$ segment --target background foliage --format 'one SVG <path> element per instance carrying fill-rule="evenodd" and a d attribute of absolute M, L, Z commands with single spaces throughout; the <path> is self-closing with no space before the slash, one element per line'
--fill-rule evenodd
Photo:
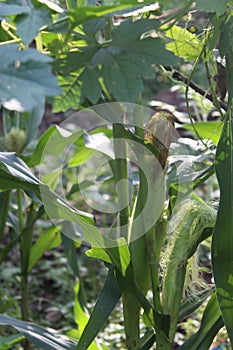
<path fill-rule="evenodd" d="M 0 53 L 1 57 L 0 78 L 0 99 L 2 122 L 0 162 L 0 260 L 3 286 L 8 284 L 7 265 L 16 268 L 8 296 L 4 287 L 0 293 L 0 323 L 2 327 L 0 349 L 29 349 L 36 346 L 42 349 L 113 349 L 117 338 L 117 332 L 105 342 L 111 312 L 120 320 L 121 335 L 120 346 L 130 349 L 150 349 L 156 346 L 162 349 L 208 349 L 221 328 L 225 325 L 227 332 L 226 342 L 233 342 L 232 239 L 232 156 L 233 40 L 232 1 L 162 1 L 158 2 L 129 0 L 84 1 L 18 0 L 0 2 Z M 172 143 L 166 169 L 169 196 L 164 204 L 164 213 L 156 225 L 133 243 L 122 237 L 111 248 L 96 228 L 104 222 L 107 227 L 132 222 L 142 211 L 141 203 L 145 203 L 147 185 L 140 169 L 135 171 L 127 161 L 114 160 L 113 174 L 103 173 L 98 180 L 110 199 L 116 199 L 113 183 L 123 179 L 132 180 L 134 205 L 122 209 L 115 218 L 89 210 L 79 197 L 82 188 L 92 189 L 93 181 L 87 180 L 77 184 L 77 169 L 93 157 L 96 146 L 95 133 L 100 140 L 122 139 L 121 149 L 114 148 L 114 152 L 126 152 L 126 144 L 135 142 L 142 145 L 159 158 L 164 156 L 158 143 L 144 140 L 143 128 L 148 120 L 140 120 L 140 109 L 135 112 L 140 127 L 130 131 L 126 125 L 99 129 L 88 134 L 82 130 L 70 133 L 54 125 L 38 136 L 38 129 L 46 109 L 51 105 L 54 113 L 62 113 L 64 119 L 75 111 L 103 103 L 120 102 L 151 106 L 152 91 L 158 92 L 166 85 L 180 84 L 186 104 L 187 119 L 183 129 L 190 131 L 188 137 Z M 44 150 L 49 150 L 50 161 L 63 152 L 71 142 L 75 147 L 73 157 L 64 168 L 51 171 L 44 157 Z M 30 289 L 34 285 L 35 290 L 42 289 L 41 303 L 54 304 L 52 309 L 47 306 L 47 318 L 34 316 Z M 72 222 L 78 227 L 79 238 L 74 241 L 61 233 L 65 224 L 72 233 Z M 199 314 L 199 329 L 182 337 L 190 318 L 194 319 Z M 58 289 L 68 296 L 64 300 L 58 298 L 57 305 L 49 301 L 49 284 L 53 292 Z M 68 200 L 64 201 L 57 191 L 61 170 Z M 60 219 L 59 225 L 53 226 L 48 219 L 45 196 L 51 209 L 48 216 Z M 169 106 L 161 106 L 174 112 L 175 122 L 180 123 L 180 114 Z M 212 204 L 206 205 L 205 200 L 217 200 L 217 218 Z M 207 121 L 213 110 L 218 113 L 218 121 Z M 205 273 L 214 277 L 200 283 L 200 275 Z M 97 263 L 97 273 L 104 275 L 101 281 L 92 275 Z M 129 191 L 126 187 L 117 200 L 122 201 Z M 88 251 L 81 244 L 86 239 L 92 244 Z M 38 168 L 43 172 L 47 165 L 47 173 L 38 180 Z M 176 212 L 175 205 L 177 198 L 181 199 L 180 211 Z M 212 263 L 200 264 L 211 253 Z M 46 256 L 52 256 L 51 264 L 46 270 Z M 70 322 L 61 321 L 63 310 Z M 220 192 L 213 199 L 210 194 L 213 189 Z M 199 265 L 195 267 L 194 254 L 199 256 Z M 116 104 L 116 111 L 122 113 L 122 104 Z M 4 326 L 10 326 L 18 332 L 12 333 Z M 59 337 L 55 326 L 56 322 L 60 323 Z M 189 150 L 188 155 L 182 153 L 184 146 Z M 51 267 L 53 271 L 52 279 L 48 272 Z M 172 232 L 169 245 L 168 232 Z M 121 330 L 125 325 L 125 337 Z M 93 202 L 97 199 L 92 192 Z M 167 153 L 162 163 L 166 162 Z"/>

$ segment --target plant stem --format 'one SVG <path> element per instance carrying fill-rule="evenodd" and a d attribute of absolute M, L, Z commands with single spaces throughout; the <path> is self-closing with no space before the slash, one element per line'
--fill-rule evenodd
<path fill-rule="evenodd" d="M 123 294 L 123 308 L 124 314 L 125 332 L 126 336 L 127 348 L 129 350 L 138 350 L 140 347 L 140 333 L 139 326 L 140 306 L 138 300 L 128 292 L 125 291 Z"/>
<path fill-rule="evenodd" d="M 20 238 L 20 255 L 21 277 L 21 295 L 22 299 L 21 304 L 21 316 L 23 321 L 29 321 L 29 299 L 28 276 L 28 267 L 30 254 L 30 250 L 32 237 L 32 225 L 24 225 L 24 217 L 22 201 L 22 190 L 18 188 L 17 193 L 18 215 L 19 224 Z M 30 350 L 31 348 L 29 341 L 26 339 L 24 342 L 24 350 Z M 29 215 L 33 213 L 33 206 L 31 206 L 30 211 L 28 216 L 31 220 L 31 215 Z"/>
<path fill-rule="evenodd" d="M 128 178 L 127 159 L 126 142 L 121 136 L 121 131 L 116 123 L 113 126 L 114 149 L 115 157 L 115 180 L 117 188 L 118 199 L 119 213 L 119 221 L 121 232 L 121 236 L 125 237 L 128 241 L 128 233 L 129 211 L 129 199 Z"/>
<path fill-rule="evenodd" d="M 0 206 L 0 241 L 2 240 L 4 233 L 5 226 L 8 213 L 9 204 L 10 196 L 11 191 L 6 191 L 0 194 L 1 203 Z"/>

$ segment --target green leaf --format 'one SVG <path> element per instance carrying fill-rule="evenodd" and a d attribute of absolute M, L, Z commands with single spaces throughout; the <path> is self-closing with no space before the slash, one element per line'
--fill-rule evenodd
<path fill-rule="evenodd" d="M 204 289 L 206 290 L 197 293 L 197 296 L 196 294 L 194 298 L 192 294 L 191 296 L 186 298 L 182 303 L 180 307 L 179 316 L 179 318 L 180 320 L 188 316 L 192 313 L 205 302 L 205 300 L 213 294 L 214 290 L 214 288 L 210 288 L 208 289 Z"/>
<path fill-rule="evenodd" d="M 107 263 L 111 264 L 112 262 L 108 254 L 105 249 L 101 248 L 92 247 L 91 249 L 86 252 L 86 255 L 89 257 L 93 258 L 98 259 Z"/>
<path fill-rule="evenodd" d="M 158 27 L 158 21 L 154 20 L 144 19 L 133 21 L 130 19 L 124 21 L 113 29 L 113 36 L 112 40 L 101 45 L 96 41 L 97 30 L 99 27 L 96 23 L 88 22 L 93 30 L 88 30 L 84 25 L 82 38 L 85 43 L 86 40 L 86 46 L 82 45 L 79 52 L 68 53 L 66 57 L 62 60 L 57 62 L 56 68 L 59 74 L 59 83 L 63 90 L 63 95 L 56 97 L 54 107 L 55 111 L 61 110 L 65 110 L 71 107 L 76 108 L 77 104 L 81 104 L 85 98 L 95 104 L 101 96 L 101 91 L 100 80 L 110 94 L 118 101 L 136 102 L 140 94 L 144 89 L 143 78 L 145 77 L 154 78 L 153 64 L 160 64 L 173 65 L 176 60 L 174 55 L 165 49 L 165 45 L 162 39 L 158 38 L 153 38 L 152 35 Z M 91 47 L 87 44 L 91 41 Z"/>
<path fill-rule="evenodd" d="M 0 12 L 1 16 L 6 16 L 29 13 L 30 9 L 25 3 L 21 5 L 20 5 L 13 3 L 10 4 L 10 3 L 1 2 L 0 5 Z"/>
<path fill-rule="evenodd" d="M 25 45 L 29 45 L 32 41 L 38 34 L 39 31 L 43 26 L 48 25 L 51 23 L 51 19 L 48 11 L 44 9 L 41 9 L 35 8 L 29 0 L 27 0 L 28 6 L 29 11 L 16 17 L 16 21 L 17 32 L 20 38 L 21 38 Z"/>
<path fill-rule="evenodd" d="M 175 53 L 178 57 L 182 57 L 187 61 L 194 60 L 200 55 L 203 46 L 201 41 L 197 38 L 196 34 L 191 33 L 191 32 L 184 28 L 178 27 L 180 26 L 173 25 L 171 28 L 166 31 L 166 37 L 170 38 L 174 41 L 166 44 L 166 48 L 171 51 Z"/>
<path fill-rule="evenodd" d="M 38 101 L 38 102 L 30 111 L 21 113 L 20 116 L 20 129 L 25 130 L 26 132 L 27 138 L 26 143 L 29 144 L 35 137 L 38 131 L 38 128 L 44 114 L 44 101 L 40 100 L 40 97 Z"/>
<path fill-rule="evenodd" d="M 129 12 L 133 10 L 139 9 L 145 5 L 145 3 L 153 3 L 153 1 L 145 1 L 141 4 L 136 0 L 128 0 L 126 1 L 117 1 L 117 3 L 115 3 L 104 5 L 98 7 L 94 6 L 84 6 L 69 10 L 68 13 L 69 16 L 74 25 L 79 25 L 83 23 L 91 20 L 97 18 L 105 16 L 110 16 L 122 13 Z"/>
<path fill-rule="evenodd" d="M 56 125 L 53 125 L 45 131 L 38 141 L 36 148 L 31 156 L 24 156 L 24 159 L 29 166 L 32 167 L 39 164 L 43 161 L 43 157 L 45 150 L 46 146 L 46 155 L 55 155 L 59 154 L 63 152 L 65 147 L 73 143 L 77 140 L 83 135 L 82 129 L 72 133 Z"/>
<path fill-rule="evenodd" d="M 129 248 L 124 238 L 122 237 L 117 240 L 117 247 L 106 247 L 108 248 L 91 247 L 93 248 L 85 253 L 90 257 L 102 260 L 103 261 L 108 263 L 112 263 L 121 273 L 124 277 L 126 274 L 127 269 L 130 264 L 130 255 Z"/>
<path fill-rule="evenodd" d="M 30 272 L 44 253 L 46 251 L 55 248 L 60 245 L 61 241 L 60 232 L 58 228 L 53 226 L 42 232 L 42 233 L 35 243 L 32 247 L 30 253 L 30 257 L 28 269 L 28 272 Z"/>
<path fill-rule="evenodd" d="M 213 271 L 219 303 L 223 319 L 225 324 L 232 344 L 233 344 L 233 274 L 232 270 L 233 258 L 233 197 L 233 180 L 232 176 L 233 162 L 233 131 L 231 111 L 228 111 L 220 140 L 217 149 L 216 157 L 215 161 L 216 173 L 220 189 L 220 199 L 218 213 L 212 241 L 212 261 Z"/>
<path fill-rule="evenodd" d="M 94 339 L 105 324 L 115 307 L 119 300 L 121 296 L 121 291 L 117 283 L 113 268 L 111 267 L 109 270 L 109 272 L 103 288 L 99 296 L 91 315 L 87 324 L 83 331 L 78 343 L 76 350 L 84 350 L 89 349 L 89 346 Z"/>
<path fill-rule="evenodd" d="M 12 349 L 12 346 L 17 343 L 25 339 L 25 337 L 21 335 L 11 335 L 13 336 L 5 337 L 0 336 L 0 350 L 3 350 Z"/>
<path fill-rule="evenodd" d="M 81 88 L 81 83 L 79 80 L 80 73 L 78 72 L 73 72 L 68 75 L 59 75 L 58 78 L 58 82 L 63 91 L 63 94 L 55 97 L 53 105 L 53 110 L 55 113 L 61 111 L 65 111 L 71 108 L 75 108 L 77 109 L 80 105 L 82 101 L 81 98 L 82 93 Z"/>
<path fill-rule="evenodd" d="M 38 197 L 41 198 L 49 216 L 53 218 L 72 221 L 78 224 L 86 233 L 90 242 L 94 242 L 98 246 L 104 246 L 104 240 L 102 236 L 95 227 L 92 215 L 78 210 L 73 207 L 66 202 L 58 195 L 37 179 L 24 162 L 14 153 L 2 152 L 0 155 L 0 189 L 4 191 L 11 189 L 19 188 L 31 191 L 37 194 Z"/>
<path fill-rule="evenodd" d="M 210 122 L 198 122 L 194 123 L 194 128 L 192 124 L 188 124 L 182 125 L 182 128 L 192 131 L 195 135 L 195 131 L 196 131 L 200 137 L 206 139 L 210 140 L 215 144 L 217 144 L 219 140 L 222 131 L 223 123 L 221 122 L 214 122 L 208 121 Z"/>
<path fill-rule="evenodd" d="M 0 325 L 7 325 L 11 326 L 17 330 L 18 332 L 22 334 L 38 347 L 43 350 L 75 350 L 75 344 L 66 337 L 57 335 L 55 336 L 43 328 L 30 322 L 21 321 L 4 315 L 0 315 Z"/>
<path fill-rule="evenodd" d="M 31 171 L 27 166 L 15 153 L 11 152 L 0 152 L 0 170 L 1 174 L 0 181 L 0 189 L 3 190 L 18 188 L 23 185 L 25 186 L 25 189 L 33 190 L 38 193 L 39 191 L 39 187 L 36 187 L 39 185 L 40 181 L 35 177 Z M 8 176 L 8 181 L 6 180 Z"/>
<path fill-rule="evenodd" d="M 229 53 L 231 57 L 233 49 L 233 17 L 231 16 L 228 21 L 223 22 L 222 26 L 221 35 L 219 41 L 219 50 L 222 57 L 228 53 Z"/>
<path fill-rule="evenodd" d="M 214 13 L 214 12 L 219 16 L 224 13 L 224 12 L 227 8 L 228 0 L 220 0 L 222 1 L 216 0 L 197 0 L 196 2 L 196 6 L 199 10 L 207 12 Z"/>
<path fill-rule="evenodd" d="M 209 349 L 215 336 L 223 325 L 223 320 L 222 322 L 221 314 L 217 300 L 215 292 L 210 299 L 204 311 L 202 318 L 200 327 L 198 331 L 186 341 L 183 345 L 178 348 L 181 350 L 204 350 Z"/>
<path fill-rule="evenodd" d="M 51 66 L 47 63 L 51 62 L 51 58 L 40 53 L 34 49 L 28 49 L 23 51 L 19 51 L 19 45 L 4 45 L 0 47 L 1 64 L 0 71 L 0 102 L 5 108 L 21 112 L 31 110 L 37 106 L 39 101 L 43 104 L 45 96 L 53 96 L 60 93 L 60 89 L 58 88 L 56 79 L 51 72 Z"/>

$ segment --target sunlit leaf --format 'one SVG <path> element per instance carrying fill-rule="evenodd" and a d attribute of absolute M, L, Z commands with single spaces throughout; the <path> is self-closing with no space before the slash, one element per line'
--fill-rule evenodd
<path fill-rule="evenodd" d="M 198 134 L 201 138 L 210 140 L 215 144 L 217 144 L 219 140 L 221 133 L 223 125 L 223 123 L 221 122 L 213 122 L 207 121 L 209 122 L 196 122 L 193 128 L 193 125 L 191 124 L 182 125 L 182 128 L 184 128 L 187 130 L 193 131 L 193 133 L 197 132 Z M 194 129 L 195 127 L 195 131 Z"/>
<path fill-rule="evenodd" d="M 182 28 L 178 26 L 175 25 L 166 31 L 166 35 L 167 37 L 172 39 L 173 41 L 166 44 L 166 49 L 170 50 L 176 54 L 177 56 L 182 57 L 187 61 L 194 60 L 200 55 L 202 48 L 202 43 L 195 34 L 192 33 L 185 28 Z"/>
<path fill-rule="evenodd" d="M 100 294 L 90 317 L 83 331 L 80 339 L 77 346 L 77 350 L 86 350 L 89 346 L 93 340 L 105 324 L 116 305 L 119 300 L 121 296 L 121 291 L 117 283 L 113 268 L 110 268 L 108 275 L 103 288 Z"/>

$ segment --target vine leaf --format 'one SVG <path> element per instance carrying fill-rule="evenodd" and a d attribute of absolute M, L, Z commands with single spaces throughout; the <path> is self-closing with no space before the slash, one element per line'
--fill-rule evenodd
<path fill-rule="evenodd" d="M 22 4 L 10 3 L 1 2 L 0 5 L 0 10 L 1 16 L 8 16 L 12 15 L 23 14 L 28 13 L 28 9 L 29 10 L 27 6 L 23 6 Z"/>
<path fill-rule="evenodd" d="M 161 38 L 153 38 L 153 34 L 159 26 L 159 22 L 155 20 L 143 19 L 133 22 L 130 18 L 114 28 L 111 41 L 100 44 L 96 39 L 99 30 L 99 26 L 94 22 L 89 22 L 83 26 L 83 35 L 79 35 L 80 42 L 76 44 L 81 46 L 78 52 L 69 52 L 63 60 L 57 61 L 55 67 L 60 75 L 59 79 L 60 85 L 63 90 L 63 95 L 56 97 L 55 102 L 54 110 L 58 111 L 76 107 L 83 102 L 86 97 L 91 103 L 95 104 L 101 96 L 103 86 L 107 89 L 108 93 L 114 97 L 117 101 L 132 102 L 136 102 L 140 94 L 144 90 L 143 79 L 144 77 L 154 78 L 153 64 L 160 64 L 173 65 L 177 60 L 172 52 L 166 50 L 164 42 Z M 127 32 L 127 40 L 123 38 Z M 84 41 L 86 41 L 86 46 L 82 46 Z"/>
<path fill-rule="evenodd" d="M 182 57 L 187 61 L 194 60 L 200 55 L 202 49 L 202 45 L 201 41 L 197 38 L 197 35 L 190 32 L 186 29 L 175 25 L 170 28 L 170 29 L 166 31 L 166 37 L 173 39 L 173 41 L 169 43 L 167 43 L 166 47 L 169 51 L 170 50 L 176 54 L 177 56 Z"/>
<path fill-rule="evenodd" d="M 57 79 L 52 75 L 50 66 L 51 58 L 42 54 L 35 50 L 31 49 L 19 51 L 19 45 L 4 45 L 0 47 L 1 64 L 0 71 L 0 103 L 7 109 L 21 112 L 31 110 L 38 105 L 39 100 L 43 104 L 45 96 L 53 96 L 60 93 L 60 89 L 57 85 Z"/>
<path fill-rule="evenodd" d="M 30 0 L 21 1 L 19 0 L 16 4 L 12 2 L 13 3 L 0 3 L 0 10 L 1 16 L 8 16 L 17 15 L 15 21 L 17 32 L 20 38 L 21 38 L 25 45 L 29 45 L 32 41 L 37 35 L 39 31 L 43 26 L 51 23 L 51 19 L 50 16 L 49 11 L 45 9 L 35 8 Z"/>
<path fill-rule="evenodd" d="M 38 34 L 39 30 L 45 25 L 49 25 L 51 22 L 51 20 L 49 12 L 45 9 L 37 9 L 32 6 L 29 12 L 17 16 L 16 20 L 17 32 L 20 38 L 21 38 L 25 45 L 29 45 Z"/>

